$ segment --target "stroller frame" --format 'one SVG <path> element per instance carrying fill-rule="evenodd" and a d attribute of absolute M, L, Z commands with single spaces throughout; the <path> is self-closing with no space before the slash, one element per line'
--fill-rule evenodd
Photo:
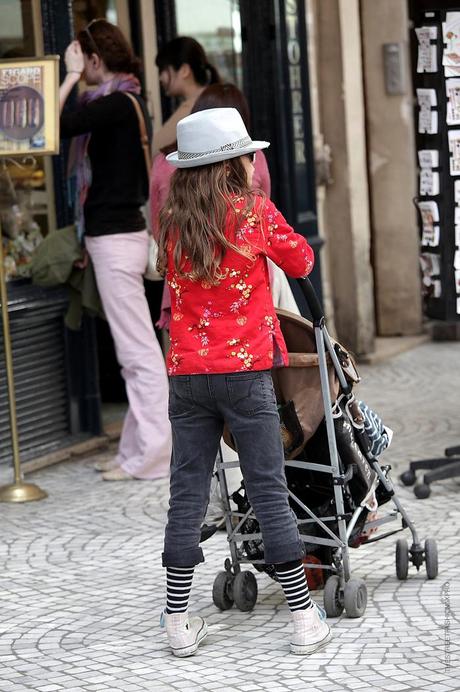
<path fill-rule="evenodd" d="M 319 366 L 321 389 L 325 418 L 330 464 L 319 464 L 301 460 L 285 460 L 286 467 L 293 467 L 330 474 L 332 478 L 336 515 L 319 518 L 288 488 L 290 499 L 310 518 L 298 519 L 299 535 L 304 543 L 317 544 L 330 547 L 333 551 L 331 564 L 303 563 L 306 568 L 327 570 L 332 574 L 326 581 L 324 591 L 324 603 L 327 615 L 331 617 L 339 616 L 344 608 L 348 617 L 359 617 L 363 615 L 367 602 L 367 590 L 364 580 L 352 578 L 350 559 L 349 539 L 361 515 L 366 509 L 363 501 L 351 514 L 345 512 L 343 488 L 353 475 L 353 466 L 342 472 L 335 433 L 333 411 L 328 377 L 327 354 L 329 356 L 340 385 L 340 394 L 348 406 L 354 399 L 352 387 L 347 380 L 326 327 L 323 311 L 309 279 L 300 279 L 299 283 L 311 311 Z M 240 543 L 263 538 L 261 533 L 245 533 L 241 530 L 248 518 L 255 518 L 251 507 L 247 512 L 234 511 L 231 506 L 225 470 L 239 465 L 238 461 L 224 462 L 221 451 L 215 467 L 223 501 L 227 534 L 231 559 L 225 560 L 225 571 L 218 573 L 213 586 L 213 600 L 218 607 L 224 610 L 235 604 L 240 610 L 251 610 L 257 600 L 257 584 L 254 574 L 248 571 L 241 571 L 241 563 L 264 564 L 263 560 L 251 559 L 244 556 Z M 388 474 L 390 466 L 381 467 L 377 459 L 364 451 L 368 447 L 365 430 L 353 427 L 355 437 L 366 459 L 394 506 L 387 514 L 379 518 L 365 522 L 361 533 L 393 521 L 401 520 L 401 525 L 396 529 L 366 540 L 366 545 L 409 528 L 412 536 L 412 543 L 410 551 L 406 539 L 398 540 L 396 547 L 396 576 L 402 580 L 407 579 L 409 560 L 419 569 L 426 562 L 427 575 L 431 580 L 437 576 L 438 564 L 436 542 L 428 538 L 422 548 L 415 526 L 397 496 Z M 317 523 L 328 537 L 308 535 L 308 526 Z M 336 533 L 327 524 L 332 522 L 338 527 Z"/>

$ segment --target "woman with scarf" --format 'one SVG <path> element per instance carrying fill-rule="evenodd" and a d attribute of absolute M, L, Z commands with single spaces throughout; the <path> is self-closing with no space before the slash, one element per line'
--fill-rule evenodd
<path fill-rule="evenodd" d="M 163 356 L 155 335 L 144 290 L 143 277 L 148 258 L 148 234 L 141 208 L 148 196 L 148 179 L 141 142 L 139 119 L 129 93 L 141 107 L 147 127 L 149 122 L 147 110 L 140 95 L 139 64 L 119 28 L 100 18 L 90 23 L 67 48 L 65 58 L 67 73 L 60 89 L 61 137 L 74 137 L 70 158 L 71 167 L 76 180 L 76 221 L 78 232 L 92 261 L 105 314 L 110 327 L 126 386 L 129 408 L 125 418 L 117 457 L 98 468 L 104 472 L 103 480 L 154 479 L 168 476 L 171 448 L 171 436 L 167 410 L 168 386 Z M 96 88 L 83 93 L 75 110 L 62 112 L 66 99 L 82 76 L 87 84 Z"/>

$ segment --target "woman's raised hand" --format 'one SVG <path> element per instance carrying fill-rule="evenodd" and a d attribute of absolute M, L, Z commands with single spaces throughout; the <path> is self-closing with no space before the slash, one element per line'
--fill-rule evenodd
<path fill-rule="evenodd" d="M 66 67 L 67 73 L 77 73 L 81 75 L 84 70 L 84 59 L 82 50 L 80 44 L 77 40 L 73 40 L 69 45 L 66 50 L 64 58 Z"/>
<path fill-rule="evenodd" d="M 62 112 L 64 105 L 68 97 L 72 90 L 78 82 L 84 70 L 85 65 L 83 53 L 79 42 L 75 40 L 70 43 L 65 52 L 64 60 L 65 62 L 67 73 L 65 78 L 59 89 L 59 102 L 60 114 Z"/>

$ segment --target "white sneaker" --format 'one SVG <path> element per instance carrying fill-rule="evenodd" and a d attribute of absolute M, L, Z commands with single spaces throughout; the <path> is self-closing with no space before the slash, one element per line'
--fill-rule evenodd
<path fill-rule="evenodd" d="M 189 617 L 188 611 L 181 613 L 162 613 L 160 622 L 161 626 L 165 627 L 169 643 L 173 654 L 178 657 L 185 657 L 193 655 L 197 650 L 199 645 L 207 635 L 207 623 L 200 617 Z"/>
<path fill-rule="evenodd" d="M 324 610 L 313 603 L 313 607 L 308 609 L 295 611 L 291 613 L 293 621 L 294 629 L 290 644 L 290 651 L 294 654 L 304 655 L 313 653 L 327 643 L 331 638 L 331 633 L 328 625 L 325 620 L 326 615 Z"/>

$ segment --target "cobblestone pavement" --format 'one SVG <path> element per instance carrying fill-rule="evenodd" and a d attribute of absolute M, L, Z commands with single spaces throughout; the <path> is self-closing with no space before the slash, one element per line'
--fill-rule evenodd
<path fill-rule="evenodd" d="M 227 555 L 225 534 L 218 533 L 205 545 L 207 563 L 197 568 L 191 605 L 209 620 L 211 634 L 194 658 L 173 659 L 157 623 L 163 603 L 163 572 L 159 561 L 167 504 L 167 481 L 104 483 L 92 468 L 93 459 L 63 464 L 35 473 L 32 479 L 49 492 L 49 498 L 39 503 L 1 506 L 0 583 L 0 692 L 30 690 L 39 692 L 168 691 L 172 690 L 241 692 L 302 690 L 315 691 L 427 690 L 438 692 L 460 689 L 459 651 L 460 635 L 459 536 L 459 485 L 453 480 L 436 485 L 429 500 L 416 501 L 410 489 L 400 487 L 400 497 L 410 510 L 423 537 L 429 535 L 438 539 L 441 557 L 439 577 L 432 582 L 412 567 L 407 582 L 396 581 L 393 538 L 352 551 L 353 574 L 367 580 L 369 603 L 363 619 L 331 619 L 334 638 L 324 651 L 305 658 L 288 655 L 289 615 L 279 587 L 265 575 L 258 575 L 259 599 L 253 613 L 218 612 L 211 600 L 212 582 Z M 385 364 L 363 367 L 359 394 L 395 431 L 394 444 L 384 460 L 401 467 L 410 459 L 441 452 L 447 444 L 460 443 L 458 415 L 460 344 L 426 344 Z"/>

